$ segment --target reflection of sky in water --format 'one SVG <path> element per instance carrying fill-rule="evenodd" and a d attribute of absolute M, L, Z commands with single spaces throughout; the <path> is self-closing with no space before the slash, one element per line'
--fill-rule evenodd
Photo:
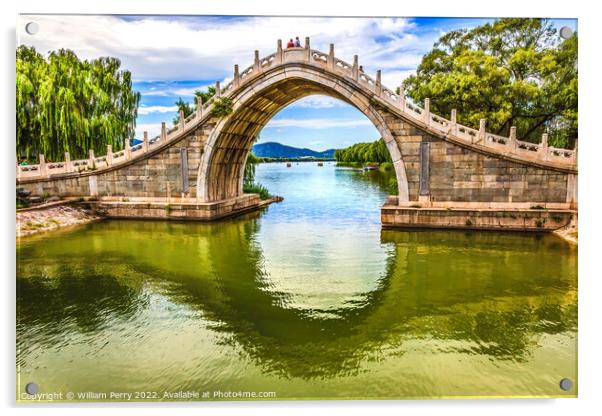
<path fill-rule="evenodd" d="M 269 183 L 270 192 L 284 197 L 284 202 L 272 205 L 263 217 L 257 239 L 262 248 L 267 272 L 266 283 L 272 291 L 284 293 L 285 305 L 301 309 L 318 310 L 331 310 L 341 308 L 349 301 L 362 302 L 364 294 L 375 289 L 386 270 L 386 260 L 391 251 L 380 245 L 379 207 L 383 204 L 387 196 L 373 180 L 351 180 L 351 177 L 371 175 L 357 170 L 335 168 L 334 163 L 327 163 L 321 168 L 316 168 L 316 163 L 293 163 L 290 168 L 283 169 L 284 164 L 261 164 L 257 168 L 256 180 L 261 183 Z"/>

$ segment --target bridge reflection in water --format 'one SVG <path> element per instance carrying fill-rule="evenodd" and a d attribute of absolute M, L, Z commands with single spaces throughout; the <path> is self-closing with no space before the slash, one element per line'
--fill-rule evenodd
<path fill-rule="evenodd" d="M 272 276 L 262 245 L 261 213 L 233 220 L 207 224 L 123 221 L 96 223 L 53 239 L 33 238 L 18 246 L 17 339 L 21 382 L 38 380 L 43 391 L 221 390 L 276 391 L 279 398 L 495 396 L 514 395 L 574 395 L 576 390 L 564 393 L 558 389 L 558 381 L 565 376 L 576 380 L 576 339 L 577 317 L 576 250 L 553 236 L 447 232 L 381 232 L 380 242 L 387 256 L 373 280 L 343 267 L 343 275 L 326 274 L 303 285 L 286 286 Z M 337 284 L 348 278 L 359 283 L 352 285 Z"/>

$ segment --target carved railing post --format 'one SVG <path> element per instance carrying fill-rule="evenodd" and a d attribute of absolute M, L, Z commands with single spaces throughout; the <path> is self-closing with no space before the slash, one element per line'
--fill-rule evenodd
<path fill-rule="evenodd" d="M 486 119 L 480 119 L 480 125 L 479 129 L 478 138 L 477 142 L 484 143 L 485 139 L 486 131 Z"/>
<path fill-rule="evenodd" d="M 70 158 L 70 154 L 69 152 L 65 152 L 65 172 L 71 172 L 73 171 L 72 164 Z"/>
<path fill-rule="evenodd" d="M 113 156 L 112 145 L 108 144 L 107 147 L 106 161 L 107 165 L 108 166 L 112 165 L 113 160 Z"/>
<path fill-rule="evenodd" d="M 311 38 L 307 37 L 305 39 L 305 47 L 304 45 L 305 53 L 305 60 L 309 62 L 310 61 L 311 53 L 310 43 L 310 39 Z"/>
<path fill-rule="evenodd" d="M 125 160 L 126 160 L 130 159 L 131 155 L 131 152 L 130 139 L 128 138 L 125 139 L 124 148 L 124 156 Z"/>
<path fill-rule="evenodd" d="M 424 123 L 428 126 L 430 123 L 431 116 L 430 115 L 430 98 L 426 98 L 425 97 L 424 102 L 423 119 Z"/>
<path fill-rule="evenodd" d="M 279 39 L 277 41 L 277 48 L 275 58 L 275 63 L 278 64 L 279 64 L 283 62 L 283 56 L 282 41 L 283 40 Z"/>
<path fill-rule="evenodd" d="M 358 55 L 354 55 L 353 58 L 352 74 L 352 78 L 356 81 L 358 81 L 359 75 L 358 59 Z"/>
<path fill-rule="evenodd" d="M 238 64 L 235 64 L 234 67 L 234 73 L 233 84 L 233 88 L 238 88 L 240 84 L 240 79 L 239 68 Z"/>
<path fill-rule="evenodd" d="M 255 49 L 254 54 L 254 69 L 258 72 L 262 71 L 261 70 L 261 67 L 259 55 L 259 51 Z"/>
<path fill-rule="evenodd" d="M 517 130 L 515 126 L 511 126 L 510 128 L 509 137 L 509 144 L 508 142 L 511 151 L 515 151 L 517 148 L 518 143 L 517 142 Z"/>
<path fill-rule="evenodd" d="M 162 142 L 166 142 L 167 140 L 167 132 L 166 123 L 164 122 L 161 123 L 161 128 L 160 139 Z"/>
<path fill-rule="evenodd" d="M 452 109 L 451 111 L 450 122 L 450 131 L 453 135 L 457 135 L 457 111 L 456 109 Z"/>
<path fill-rule="evenodd" d="M 149 132 L 145 131 L 143 133 L 143 152 L 147 152 L 149 147 L 148 140 L 148 133 Z M 183 116 L 183 111 L 180 111 L 180 121 L 182 124 Z"/>
<path fill-rule="evenodd" d="M 197 108 L 196 107 L 197 118 L 200 120 L 203 115 L 203 106 L 202 97 L 200 96 L 196 96 Z"/>
<path fill-rule="evenodd" d="M 185 111 L 181 110 L 179 112 L 179 128 L 180 130 L 184 130 L 185 126 L 185 117 L 184 112 Z M 146 133 L 145 131 L 145 135 L 146 137 Z M 217 93 L 216 94 L 217 96 Z"/>
<path fill-rule="evenodd" d="M 376 71 L 375 87 L 375 91 L 376 95 L 380 97 L 382 92 L 381 75 L 381 71 L 380 69 Z"/>
<path fill-rule="evenodd" d="M 96 168 L 95 155 L 94 151 L 93 149 L 89 149 L 89 154 L 88 167 L 91 169 Z"/>
<path fill-rule="evenodd" d="M 402 82 L 399 88 L 399 94 L 398 98 L 399 102 L 399 106 L 402 112 L 405 111 L 405 90 L 403 82 Z"/>
<path fill-rule="evenodd" d="M 219 81 L 216 81 L 215 90 L 215 96 L 216 98 L 220 98 L 221 96 L 221 86 Z"/>
<path fill-rule="evenodd" d="M 39 174 L 44 177 L 45 177 L 48 175 L 46 163 L 44 154 L 40 154 L 39 157 Z"/>
<path fill-rule="evenodd" d="M 573 157 L 574 163 L 577 163 L 578 157 L 578 139 L 575 139 L 575 144 L 573 153 Z"/>
<path fill-rule="evenodd" d="M 543 133 L 542 135 L 542 139 L 540 149 L 540 151 L 544 160 L 548 160 L 549 153 L 548 138 L 548 133 Z"/>
<path fill-rule="evenodd" d="M 332 71 L 333 69 L 334 71 L 334 63 L 335 59 L 334 50 L 334 45 L 332 42 L 329 46 L 329 52 L 327 60 L 327 68 Z"/>

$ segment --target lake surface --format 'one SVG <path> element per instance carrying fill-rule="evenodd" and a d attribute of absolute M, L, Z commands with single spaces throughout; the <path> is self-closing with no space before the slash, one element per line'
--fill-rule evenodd
<path fill-rule="evenodd" d="M 208 224 L 149 221 L 106 221 L 23 239 L 17 246 L 17 360 L 19 395 L 29 381 L 39 384 L 39 393 L 62 393 L 66 399 L 139 400 L 175 398 L 213 400 L 248 398 L 252 394 L 281 399 L 436 398 L 440 397 L 575 396 L 577 389 L 577 248 L 552 235 L 433 231 L 381 231 L 379 209 L 386 199 L 389 178 L 383 173 L 337 168 L 333 164 L 295 163 L 289 169 L 283 164 L 259 164 L 256 179 L 285 200 L 256 213 Z M 573 389 L 564 393 L 558 383 L 566 376 L 574 381 Z"/>

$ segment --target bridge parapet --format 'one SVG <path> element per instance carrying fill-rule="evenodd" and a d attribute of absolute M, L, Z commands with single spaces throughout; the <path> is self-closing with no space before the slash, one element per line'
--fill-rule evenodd
<path fill-rule="evenodd" d="M 456 123 L 456 110 L 452 110 L 450 120 L 430 112 L 430 102 L 427 97 L 422 108 L 412 101 L 406 100 L 402 84 L 398 93 L 382 85 L 380 70 L 374 79 L 360 69 L 358 62 L 358 55 L 354 56 L 351 64 L 336 57 L 334 53 L 334 45 L 331 43 L 328 54 L 310 47 L 309 37 L 305 39 L 305 47 L 299 47 L 282 49 L 281 40 L 277 41 L 277 51 L 263 58 L 259 58 L 259 52 L 255 51 L 254 63 L 241 71 L 235 66 L 233 80 L 223 87 L 217 81 L 215 96 L 206 102 L 198 101 L 197 111 L 185 118 L 181 116 L 179 124 L 168 129 L 162 124 L 161 134 L 149 139 L 146 134 L 143 142 L 130 147 L 128 142 L 123 150 L 113 153 L 109 148 L 104 156 L 94 157 L 93 152 L 89 158 L 71 161 L 67 153 L 64 161 L 48 163 L 44 162 L 44 156 L 40 154 L 40 163 L 36 165 L 17 166 L 17 180 L 37 179 L 88 171 L 101 171 L 127 162 L 136 158 L 141 158 L 167 143 L 176 141 L 210 117 L 215 101 L 224 97 L 232 97 L 243 87 L 258 77 L 280 66 L 300 63 L 321 69 L 360 86 L 378 105 L 435 135 L 454 143 L 528 163 L 534 162 L 548 167 L 577 171 L 577 150 L 555 148 L 548 146 L 546 133 L 539 144 L 521 141 L 516 138 L 516 129 L 512 127 L 508 138 L 485 131 L 485 120 L 481 120 L 480 130 L 475 129 Z"/>

